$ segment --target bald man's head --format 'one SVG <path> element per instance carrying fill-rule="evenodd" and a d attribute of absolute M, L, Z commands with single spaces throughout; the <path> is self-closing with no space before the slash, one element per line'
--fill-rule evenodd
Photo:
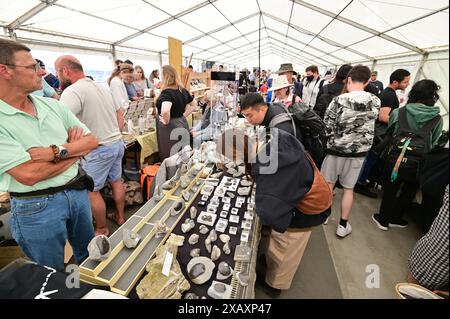
<path fill-rule="evenodd" d="M 84 73 L 83 68 L 79 60 L 74 57 L 70 55 L 63 55 L 58 58 L 55 62 L 55 67 L 57 76 L 61 83 L 61 87 L 63 90 L 72 84 L 85 77 Z"/>
<path fill-rule="evenodd" d="M 62 68 L 65 67 L 74 71 L 83 72 L 83 68 L 80 61 L 76 58 L 74 56 L 68 55 L 63 55 L 56 60 L 55 65 L 56 69 Z"/>

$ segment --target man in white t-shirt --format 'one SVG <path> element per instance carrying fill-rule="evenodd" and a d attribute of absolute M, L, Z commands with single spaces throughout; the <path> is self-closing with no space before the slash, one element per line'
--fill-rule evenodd
<path fill-rule="evenodd" d="M 96 224 L 96 235 L 110 235 L 106 222 L 106 208 L 105 203 L 99 191 L 104 187 L 107 181 L 111 184 L 113 195 L 117 210 L 116 214 L 111 216 L 119 226 L 125 222 L 124 213 L 125 193 L 121 178 L 122 174 L 122 160 L 125 148 L 122 140 L 121 129 L 123 125 L 123 111 L 113 100 L 111 93 L 108 89 L 96 83 L 85 75 L 81 63 L 73 56 L 66 55 L 58 58 L 55 63 L 55 68 L 62 85 L 66 87 L 61 96 L 61 102 L 68 107 L 76 115 L 78 119 L 86 125 L 97 138 L 99 142 L 99 147 L 86 156 L 83 165 L 84 170 L 94 179 L 94 191 L 90 193 L 91 208 Z"/>

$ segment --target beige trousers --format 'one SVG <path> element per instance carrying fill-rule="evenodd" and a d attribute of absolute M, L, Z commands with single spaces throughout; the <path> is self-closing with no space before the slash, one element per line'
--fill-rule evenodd
<path fill-rule="evenodd" d="M 270 236 L 266 256 L 267 267 L 265 280 L 267 284 L 274 288 L 286 290 L 290 288 L 294 276 L 302 258 L 311 234 L 311 229 L 306 229 L 298 230 L 290 229 L 284 233 L 280 233 L 272 230 Z"/>

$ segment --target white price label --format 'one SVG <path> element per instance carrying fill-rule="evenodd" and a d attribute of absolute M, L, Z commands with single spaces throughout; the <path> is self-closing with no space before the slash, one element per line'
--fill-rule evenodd
<path fill-rule="evenodd" d="M 171 267 L 173 259 L 173 254 L 168 251 L 167 250 L 166 254 L 163 267 L 162 270 L 162 274 L 168 277 L 170 272 Z"/>

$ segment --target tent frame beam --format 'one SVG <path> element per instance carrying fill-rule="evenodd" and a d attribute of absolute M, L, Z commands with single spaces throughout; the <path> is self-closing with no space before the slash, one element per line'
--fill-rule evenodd
<path fill-rule="evenodd" d="M 348 62 L 338 57 L 328 53 L 316 47 L 309 45 L 308 45 L 309 47 L 322 53 L 338 60 L 345 63 Z M 288 39 L 303 45 L 306 45 L 306 43 L 302 41 L 296 39 L 290 36 L 287 36 L 287 40 Z M 268 28 L 266 29 L 277 34 L 282 35 L 283 35 L 282 33 L 278 31 L 271 28 Z M 306 51 L 305 51 L 306 53 L 314 56 L 314 55 Z M 321 58 L 319 57 L 315 56 L 318 58 Z"/>
<path fill-rule="evenodd" d="M 423 73 L 423 69 L 424 65 L 428 59 L 429 55 L 428 52 L 427 54 L 423 54 L 419 65 L 414 79 L 413 84 L 417 83 L 419 81 L 420 77 Z"/>
<path fill-rule="evenodd" d="M 328 38 L 324 37 L 320 35 L 315 36 L 317 35 L 315 33 L 305 29 L 301 27 L 291 23 L 290 26 L 291 27 L 295 30 L 301 33 L 303 33 L 317 38 L 331 45 L 338 47 L 338 48 L 347 50 L 353 53 L 363 57 L 367 59 L 368 60 L 373 60 L 373 57 L 367 55 L 361 52 L 351 48 L 346 47 L 346 46 Z M 286 21 L 282 19 L 267 13 L 263 13 L 263 15 L 274 20 L 287 25 Z"/>
<path fill-rule="evenodd" d="M 252 18 L 259 15 L 258 11 L 257 13 L 256 11 L 255 13 L 242 18 L 230 23 L 218 28 L 208 32 L 208 34 L 212 35 L 213 34 L 215 33 L 223 30 L 234 25 Z M 188 44 L 192 42 L 194 42 L 201 39 L 207 35 L 203 34 L 183 42 L 183 44 Z"/>
<path fill-rule="evenodd" d="M 208 0 L 188 9 L 185 10 L 175 15 L 172 15 L 168 18 L 162 21 L 140 30 L 139 31 L 128 36 L 115 42 L 116 46 L 122 43 L 130 40 L 142 34 L 146 33 L 151 30 L 161 26 L 177 19 L 192 12 L 210 4 L 218 0 Z M 146 3 L 152 6 L 153 7 L 157 8 L 148 2 L 144 1 Z M 162 10 L 158 8 L 158 9 L 162 11 Z"/>
<path fill-rule="evenodd" d="M 7 27 L 8 30 L 13 30 L 19 27 L 25 22 L 29 20 L 48 7 L 53 5 L 55 4 L 57 0 L 47 0 L 45 1 L 41 0 L 41 3 L 37 4 L 36 6 L 29 10 L 9 24 Z"/>
<path fill-rule="evenodd" d="M 316 63 L 319 65 L 324 66 L 328 65 L 332 65 L 334 66 L 335 64 L 322 58 L 316 56 L 310 53 L 306 52 L 303 52 L 315 58 L 310 60 L 311 62 L 309 63 Z M 280 40 L 275 38 L 270 37 L 271 41 L 272 39 L 275 41 L 281 44 L 283 44 L 283 41 Z M 293 55 L 294 53 L 294 51 L 292 51 L 286 48 L 284 48 L 284 50 L 292 53 Z M 316 59 L 321 60 L 325 62 L 327 63 L 318 63 L 320 62 L 314 59 Z M 298 54 L 298 51 L 297 53 L 294 54 Z"/>
<path fill-rule="evenodd" d="M 426 53 L 421 49 L 408 43 L 385 34 L 388 31 L 380 32 L 361 24 L 349 19 L 342 16 L 338 16 L 334 13 L 301 0 L 292 0 L 297 4 L 327 16 L 361 30 L 371 34 L 375 36 L 378 36 L 388 41 L 396 44 L 403 47 L 420 54 Z"/>
<path fill-rule="evenodd" d="M 222 44 L 218 44 L 213 46 L 195 53 L 195 54 L 204 53 L 202 52 L 207 52 L 216 53 L 209 50 L 211 50 L 218 47 L 224 45 Z M 241 36 L 239 36 L 232 39 L 227 40 L 227 42 L 231 42 L 239 39 L 243 37 Z M 249 32 L 243 35 L 247 36 L 259 31 L 257 28 L 256 30 Z M 228 52 L 235 51 L 233 50 L 229 50 L 222 53 Z M 165 50 L 161 52 L 165 52 L 168 50 Z"/>

